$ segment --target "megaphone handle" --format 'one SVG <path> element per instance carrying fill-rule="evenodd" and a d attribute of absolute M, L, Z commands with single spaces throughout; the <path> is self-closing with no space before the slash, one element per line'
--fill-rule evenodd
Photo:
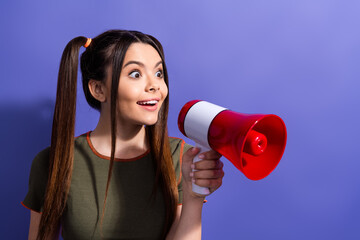
<path fill-rule="evenodd" d="M 197 185 L 194 183 L 192 183 L 192 191 L 198 194 L 203 195 L 205 196 L 210 194 L 210 190 L 209 189 L 205 187 L 201 187 Z M 198 157 L 200 153 L 205 152 L 211 150 L 207 147 L 205 147 L 197 143 L 196 143 L 195 147 L 200 149 L 200 152 L 194 157 L 193 162 L 194 163 L 195 163 L 201 160 Z M 195 171 L 197 171 L 193 169 L 193 173 Z"/>

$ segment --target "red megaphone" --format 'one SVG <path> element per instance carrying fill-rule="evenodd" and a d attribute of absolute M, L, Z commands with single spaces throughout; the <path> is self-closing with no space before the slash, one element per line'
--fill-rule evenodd
<path fill-rule="evenodd" d="M 260 180 L 270 174 L 277 166 L 284 152 L 286 143 L 286 126 L 280 117 L 272 114 L 246 114 L 235 112 L 205 101 L 197 100 L 192 100 L 185 104 L 179 113 L 178 124 L 180 131 L 186 136 L 196 142 L 196 146 L 200 148 L 202 152 L 206 151 L 211 148 L 221 154 L 229 160 L 248 178 L 252 180 Z M 210 193 L 208 189 L 193 185 L 193 191 L 205 195 Z M 196 157 L 193 162 L 200 161 Z"/>

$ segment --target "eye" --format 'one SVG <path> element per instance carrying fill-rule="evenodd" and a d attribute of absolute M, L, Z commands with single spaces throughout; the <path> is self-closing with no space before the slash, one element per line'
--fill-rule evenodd
<path fill-rule="evenodd" d="M 155 75 L 155 76 L 159 78 L 163 78 L 163 72 L 164 71 L 160 70 L 156 72 Z"/>
<path fill-rule="evenodd" d="M 141 76 L 140 72 L 136 70 L 134 71 L 133 71 L 128 75 L 131 77 L 137 79 L 135 78 L 140 78 Z"/>

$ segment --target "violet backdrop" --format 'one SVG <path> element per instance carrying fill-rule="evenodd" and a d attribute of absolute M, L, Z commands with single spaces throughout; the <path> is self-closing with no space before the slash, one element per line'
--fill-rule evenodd
<path fill-rule="evenodd" d="M 115 28 L 137 30 L 153 35 L 161 41 L 164 46 L 170 81 L 170 96 L 169 131 L 172 136 L 183 137 L 177 128 L 177 115 L 184 103 L 193 99 L 203 99 L 238 112 L 251 113 L 271 113 L 279 115 L 286 122 L 288 133 L 287 148 L 279 165 L 271 175 L 260 181 L 250 181 L 224 158 L 226 176 L 222 187 L 208 198 L 203 210 L 203 239 L 249 239 L 253 240 L 272 239 L 284 240 L 321 239 L 360 239 L 360 173 L 359 141 L 360 93 L 360 0 L 245 0 L 241 1 L 221 0 L 144 1 L 138 0 L 18 1 L 2 0 L 0 4 L 0 66 L 1 80 L 0 95 L 1 159 L 4 164 L 0 169 L 1 203 L 3 211 L 0 227 L 1 239 L 26 239 L 30 212 L 19 204 L 26 193 L 31 162 L 36 153 L 49 145 L 56 88 L 57 73 L 61 54 L 68 41 L 77 36 L 93 37 L 106 30 Z M 79 83 L 76 128 L 76 135 L 92 130 L 97 122 L 98 114 L 87 105 Z"/>

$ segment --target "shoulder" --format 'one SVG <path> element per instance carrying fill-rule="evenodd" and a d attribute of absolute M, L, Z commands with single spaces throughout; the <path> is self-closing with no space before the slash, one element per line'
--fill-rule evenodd
<path fill-rule="evenodd" d="M 34 158 L 32 164 L 31 169 L 31 173 L 36 176 L 37 175 L 41 173 L 41 176 L 47 175 L 48 173 L 50 162 L 49 164 L 50 152 L 50 147 L 47 147 L 39 152 Z M 74 142 L 74 146 L 75 150 L 76 150 L 82 147 L 86 144 L 87 133 L 85 133 L 75 138 Z"/>
<path fill-rule="evenodd" d="M 175 137 L 169 137 L 169 140 L 172 153 L 173 152 L 179 151 L 179 150 L 183 149 L 187 150 L 191 148 L 193 146 L 191 145 L 186 143 L 183 139 Z"/>
<path fill-rule="evenodd" d="M 41 151 L 34 157 L 31 168 L 31 173 L 33 173 L 36 175 L 40 172 L 47 172 L 47 171 L 49 167 L 49 161 L 50 151 L 50 147 L 47 147 Z"/>
<path fill-rule="evenodd" d="M 32 164 L 32 168 L 42 170 L 44 170 L 44 168 L 48 169 L 49 167 L 50 147 L 47 147 L 39 152 L 35 157 L 33 160 Z M 74 139 L 74 146 L 75 150 L 80 147 L 84 146 L 85 143 L 86 145 L 87 138 L 87 134 L 89 133 L 85 133 L 79 136 Z"/>
<path fill-rule="evenodd" d="M 169 137 L 169 139 L 171 151 L 173 158 L 175 157 L 179 158 L 179 157 L 181 158 L 184 153 L 189 149 L 192 147 L 192 146 L 186 143 L 183 139 L 174 137 Z"/>
<path fill-rule="evenodd" d="M 87 145 L 88 139 L 90 135 L 90 131 L 85 133 L 84 133 L 76 137 L 75 136 L 74 143 L 74 147 L 75 149 L 82 146 Z"/>
<path fill-rule="evenodd" d="M 192 147 L 192 146 L 186 143 L 183 139 L 174 137 L 169 137 L 170 146 L 172 155 L 172 159 L 176 177 L 177 181 L 179 196 L 179 203 L 182 203 L 182 174 L 181 172 L 182 158 L 185 152 Z"/>
<path fill-rule="evenodd" d="M 183 139 L 174 137 L 169 137 L 170 146 L 172 155 L 172 159 L 175 170 L 177 175 L 179 176 L 180 171 L 182 162 L 182 158 L 185 152 L 192 147 L 192 146 L 186 143 Z"/>
<path fill-rule="evenodd" d="M 50 147 L 47 147 L 38 153 L 34 158 L 32 162 L 29 179 L 29 184 L 35 186 L 40 184 L 41 185 L 45 184 L 46 187 L 46 185 L 49 172 L 50 160 L 49 162 L 50 152 Z"/>
<path fill-rule="evenodd" d="M 22 203 L 25 207 L 37 212 L 41 212 L 45 194 L 46 187 L 48 179 L 49 165 L 49 160 L 50 148 L 48 147 L 38 153 L 35 157 L 32 162 L 29 178 L 28 192 L 24 199 Z"/>

